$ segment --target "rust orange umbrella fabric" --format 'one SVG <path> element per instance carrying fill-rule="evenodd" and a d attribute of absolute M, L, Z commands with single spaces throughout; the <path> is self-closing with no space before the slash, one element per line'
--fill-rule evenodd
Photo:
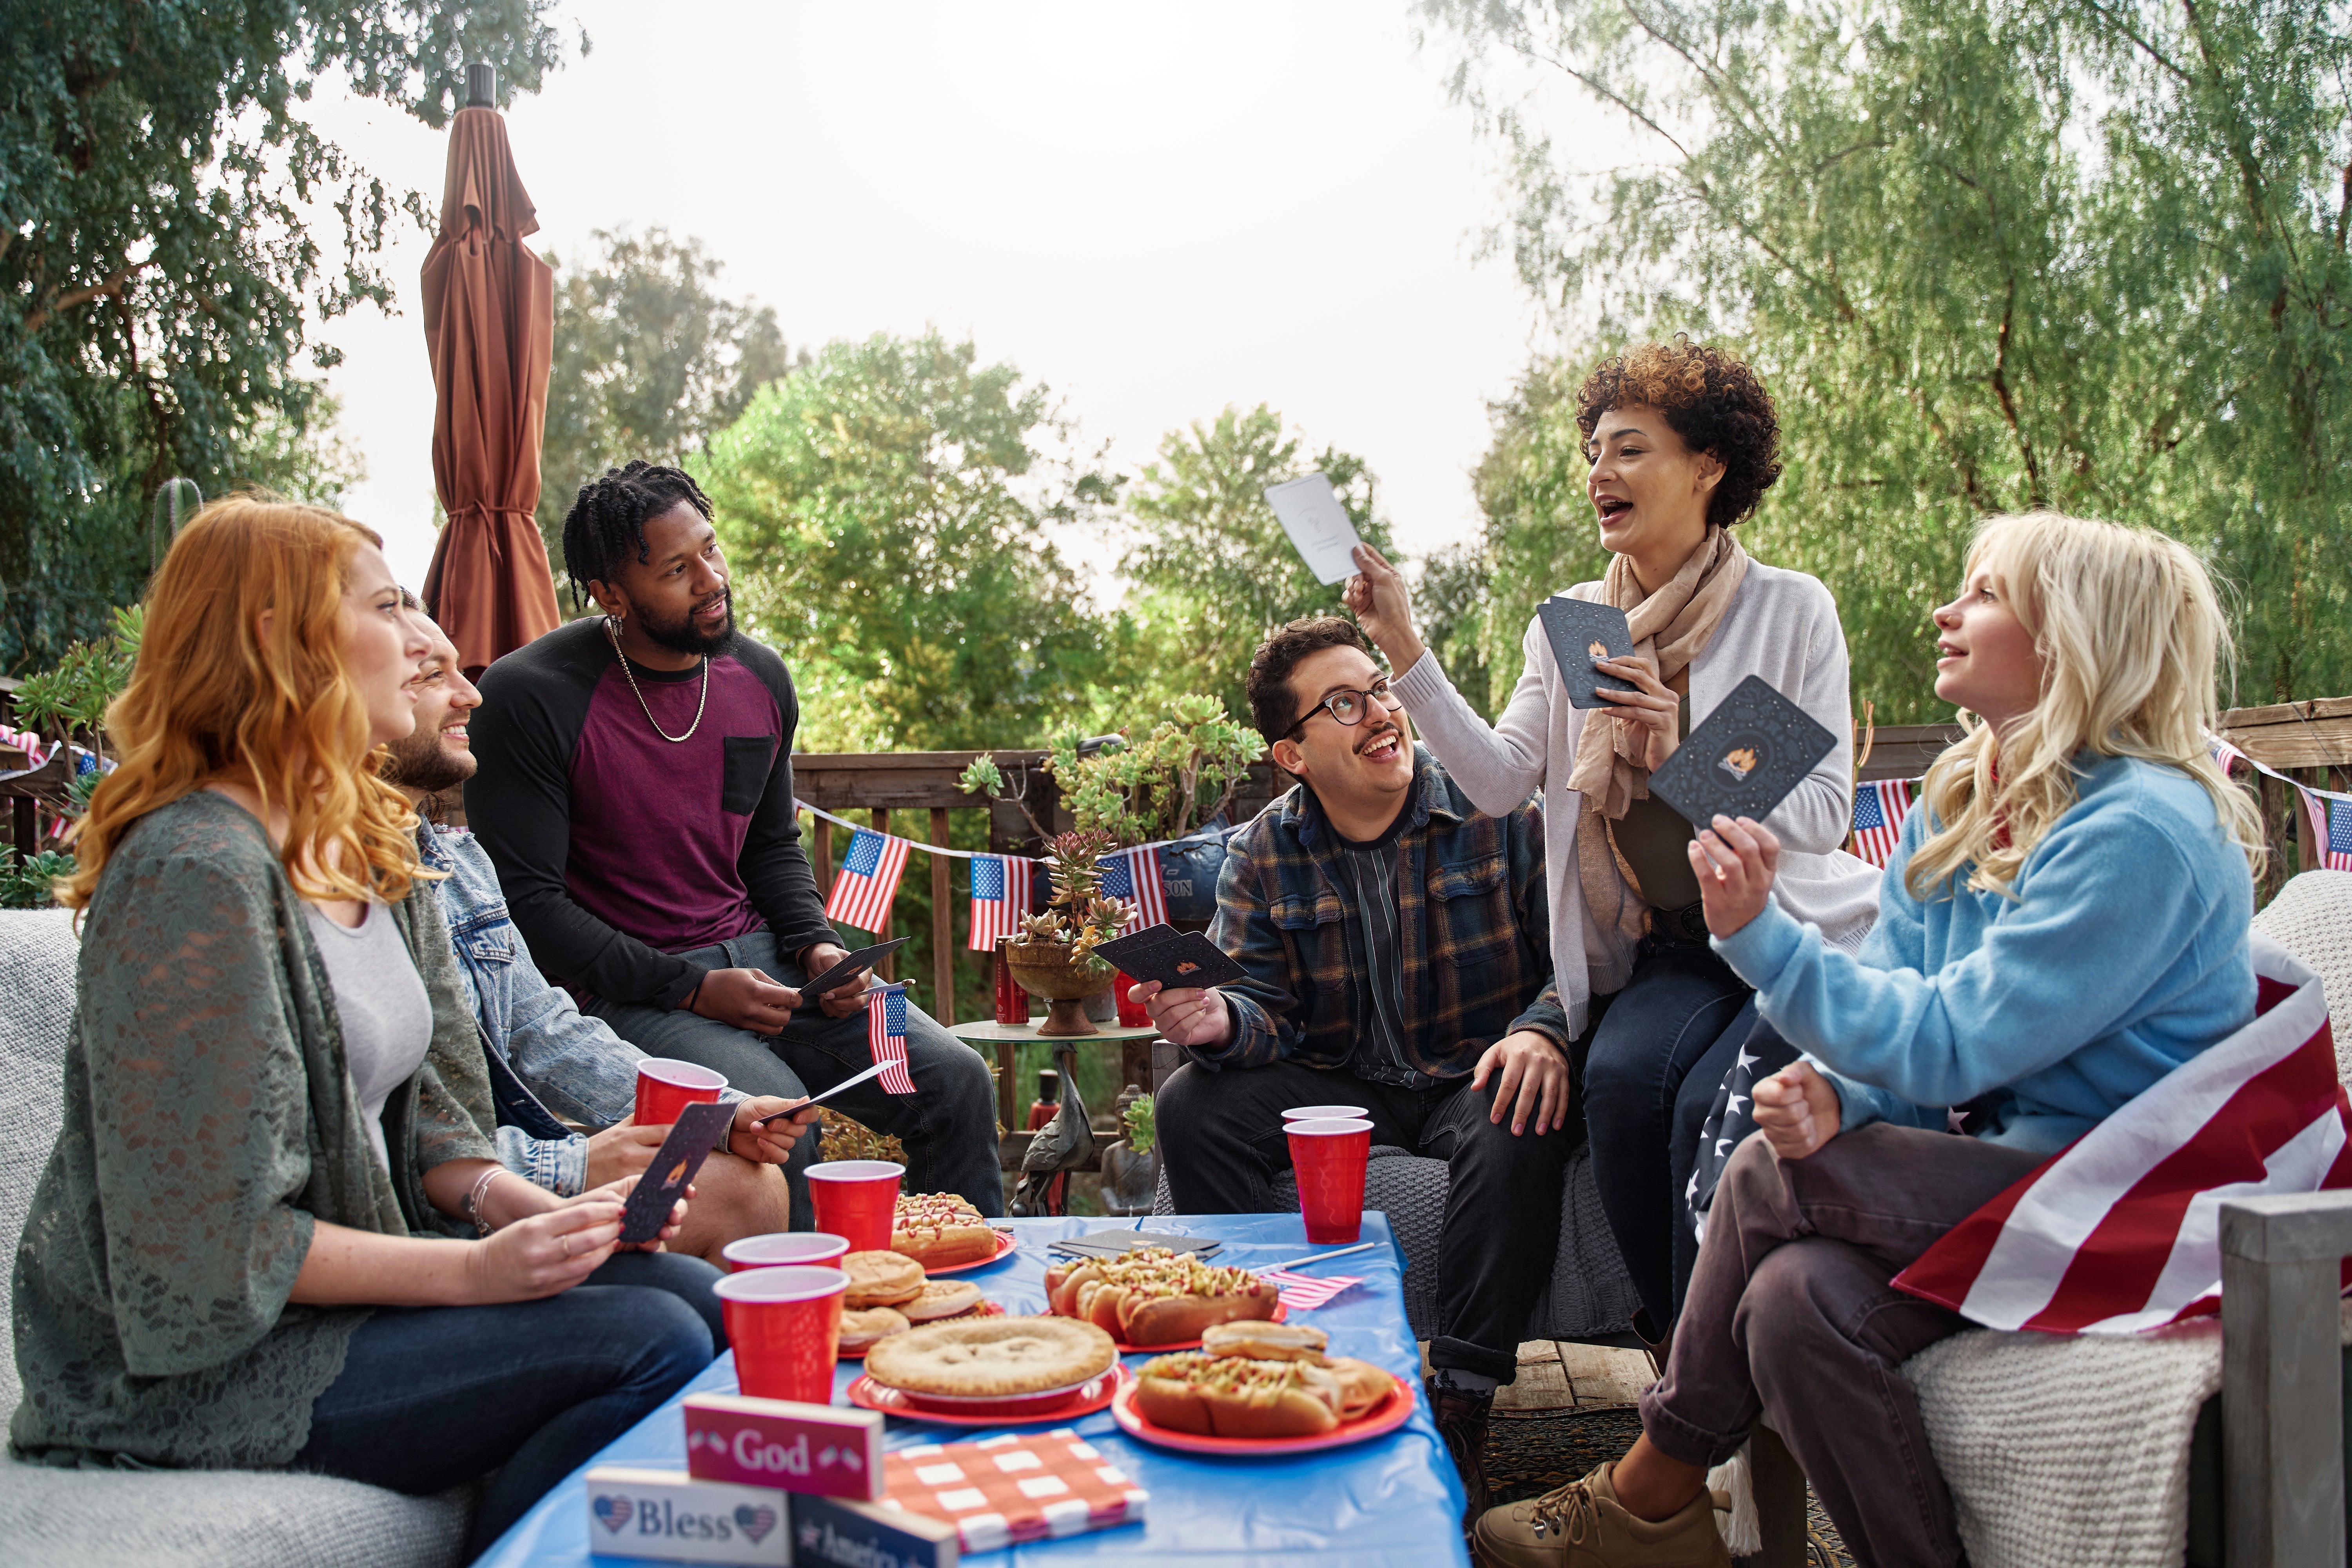
<path fill-rule="evenodd" d="M 447 515 L 424 587 L 423 602 L 454 643 L 468 675 L 561 624 L 546 550 L 532 518 L 541 490 L 540 459 L 552 342 L 552 271 L 522 241 L 538 228 L 533 205 L 515 170 L 503 118 L 493 109 L 459 110 L 451 129 L 439 233 L 422 269 L 424 325 L 436 389 L 432 452 L 436 489 Z"/>

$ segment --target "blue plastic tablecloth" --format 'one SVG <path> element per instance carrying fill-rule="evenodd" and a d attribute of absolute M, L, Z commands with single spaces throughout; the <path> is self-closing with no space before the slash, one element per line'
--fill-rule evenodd
<path fill-rule="evenodd" d="M 1413 1415 L 1398 1432 L 1358 1445 L 1289 1458 L 1225 1458 L 1189 1455 L 1135 1442 L 1104 1411 L 1074 1423 L 1079 1432 L 1139 1480 L 1150 1496 L 1146 1522 L 967 1556 L 967 1561 L 1004 1568 L 1118 1562 L 1204 1565 L 1384 1564 L 1415 1568 L 1468 1563 L 1458 1521 L 1465 1502 L 1460 1481 L 1424 1402 L 1417 1398 Z M 1106 1228 L 1143 1228 L 1217 1237 L 1225 1244 L 1214 1261 L 1263 1268 L 1326 1248 L 1307 1244 L 1298 1214 L 1109 1220 L 1076 1218 L 999 1221 L 1018 1236 L 1020 1249 L 994 1264 L 962 1274 L 1013 1314 L 1043 1312 L 1048 1242 Z M 1419 1359 L 1400 1290 L 1403 1261 L 1382 1214 L 1366 1213 L 1361 1239 L 1383 1245 L 1307 1270 L 1318 1275 L 1359 1274 L 1365 1282 L 1299 1319 L 1328 1331 L 1331 1353 L 1359 1357 L 1394 1371 L 1419 1390 Z M 575 1471 L 479 1558 L 478 1568 L 590 1564 L 583 1473 Z M 723 1356 L 677 1396 L 602 1452 L 594 1461 L 685 1469 L 682 1401 L 688 1393 L 735 1392 L 732 1356 Z M 886 1447 L 980 1437 L 1000 1428 L 963 1428 L 892 1416 L 886 1436 Z M 861 1363 L 849 1362 L 836 1374 L 837 1405 Z M 594 1563 L 648 1561 L 605 1556 Z"/>

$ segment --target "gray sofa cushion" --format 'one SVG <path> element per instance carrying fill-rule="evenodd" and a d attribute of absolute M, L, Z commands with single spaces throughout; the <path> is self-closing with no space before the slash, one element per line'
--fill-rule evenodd
<path fill-rule="evenodd" d="M 1589 1148 L 1580 1146 L 1568 1169 L 1554 1268 L 1521 1339 L 1577 1339 L 1612 1336 L 1627 1331 L 1637 1300 L 1601 1206 L 1591 1172 Z M 1403 1285 L 1409 1320 L 1417 1339 L 1435 1335 L 1439 1235 L 1451 1175 L 1445 1162 L 1420 1157 L 1393 1146 L 1374 1146 L 1366 1173 L 1366 1208 L 1385 1214 L 1407 1259 Z M 1286 1171 L 1276 1182 L 1276 1197 L 1288 1209 L 1297 1209 L 1296 1182 Z M 1173 1213 L 1163 1163 L 1153 1212 Z M 1497 1237 L 1496 1245 L 1512 1245 L 1515 1238 Z"/>
<path fill-rule="evenodd" d="M 341 1479 L 278 1472 L 211 1471 L 60 1471 L 0 1458 L 0 1538 L 10 1563 L 98 1568 L 133 1562 L 149 1565 L 236 1564 L 240 1568 L 293 1567 L 325 1563 L 378 1568 L 438 1568 L 459 1562 L 471 1505 L 470 1489 L 421 1500 Z M 60 1067 L 73 1001 L 76 940 L 65 911 L 0 911 L 0 975 L 6 984 L 0 1013 L 0 1237 L 20 1237 L 31 1193 L 47 1162 L 61 1117 Z M 13 1352 L 0 1358 L 0 1411 L 14 1411 L 21 1387 Z M 7 1304 L 13 1271 L 0 1273 L 0 1307 Z"/>

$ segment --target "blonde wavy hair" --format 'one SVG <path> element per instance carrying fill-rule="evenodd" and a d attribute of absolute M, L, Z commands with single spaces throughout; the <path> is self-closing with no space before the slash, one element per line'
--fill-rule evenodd
<path fill-rule="evenodd" d="M 377 775 L 365 702 L 342 665 L 342 607 L 355 552 L 382 539 L 362 524 L 323 509 L 238 493 L 205 506 L 179 532 L 150 586 L 138 658 L 130 686 L 109 708 L 106 723 L 121 764 L 97 786 L 77 838 L 77 870 L 57 885 L 59 903 L 86 910 L 112 852 L 139 818 L 221 778 L 251 784 L 268 809 L 283 808 L 289 823 L 280 858 L 296 889 L 310 899 L 403 899 L 420 869 L 413 836 L 417 821 L 403 797 Z M 266 639 L 260 619 L 273 611 Z"/>
<path fill-rule="evenodd" d="M 2207 737 L 2218 730 L 2217 675 L 2231 650 L 2231 637 L 2216 592 L 2200 559 L 2185 545 L 2152 530 L 2045 512 L 1990 518 L 1971 542 L 1965 574 L 1986 571 L 2031 636 L 2042 665 L 2041 696 L 2003 738 L 1964 710 L 1959 717 L 1966 733 L 1930 765 L 1921 792 L 1936 825 L 1907 864 L 1906 883 L 1922 900 L 1967 868 L 1967 887 L 2006 894 L 2036 844 L 2077 800 L 2076 755 L 2135 757 L 2188 773 L 2207 790 L 2221 826 L 2258 871 L 2264 851 L 2259 815 L 2245 792 L 2231 784 L 2210 754 Z"/>

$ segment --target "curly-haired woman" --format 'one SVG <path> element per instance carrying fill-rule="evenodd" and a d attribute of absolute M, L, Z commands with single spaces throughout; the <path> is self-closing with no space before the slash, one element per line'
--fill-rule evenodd
<path fill-rule="evenodd" d="M 1830 949 L 1770 897 L 1787 856 L 1767 827 L 1721 816 L 1687 848 L 1717 951 L 1759 989 L 1761 1015 L 1809 1057 L 1756 1085 L 1758 1129 L 1726 1166 L 1664 1377 L 1641 1397 L 1643 1436 L 1623 1458 L 1540 1498 L 1491 1510 L 1475 1527 L 1472 1552 L 1485 1568 L 1624 1568 L 1727 1563 L 1704 1479 L 1762 1419 L 1783 1437 L 1858 1561 L 1934 1568 L 1966 1559 L 1905 1362 L 1969 1324 L 1955 1311 L 1895 1289 L 1892 1279 L 1964 1219 L 2164 1078 L 2252 1020 L 2258 992 L 2248 933 L 2263 832 L 2253 806 L 2207 752 L 2229 638 L 2213 588 L 2195 553 L 2155 531 L 2045 513 L 1991 519 L 1971 546 L 1959 596 L 1936 610 L 1938 697 L 1960 708 L 1968 732 L 1934 763 L 1882 880 L 1883 916 L 1857 956 Z M 1948 1131 L 1949 1110 L 1966 1107 L 1967 1135 Z"/>
<path fill-rule="evenodd" d="M 1394 681 L 1430 747 L 1481 810 L 1499 814 L 1543 790 L 1554 961 L 1571 1029 L 1580 1036 L 1577 1075 L 1599 1194 L 1655 1339 L 1668 1330 L 1696 1247 L 1680 1205 L 1710 1101 L 1754 1021 L 1750 989 L 1707 948 L 1698 885 L 1685 857 L 1693 829 L 1646 786 L 1689 731 L 1748 676 L 1758 676 L 1827 727 L 1839 742 L 1770 816 L 1786 851 L 1778 900 L 1841 947 L 1859 944 L 1874 913 L 1875 870 L 1839 849 L 1850 828 L 1852 765 L 1847 653 L 1833 599 L 1814 577 L 1755 562 L 1732 534 L 1779 476 L 1777 417 L 1770 396 L 1750 367 L 1718 350 L 1680 340 L 1640 346 L 1602 361 L 1580 389 L 1576 417 L 1591 463 L 1586 489 L 1611 563 L 1602 580 L 1568 587 L 1566 596 L 1613 605 L 1628 615 L 1635 652 L 1594 667 L 1633 683 L 1633 691 L 1602 689 L 1607 709 L 1573 708 L 1539 617 L 1524 635 L 1525 668 L 1507 707 L 1491 728 L 1462 698 L 1413 629 L 1407 584 L 1375 549 L 1361 546 L 1346 601 L 1399 673 Z M 1529 1079 L 1565 1070 L 1550 1061 L 1502 1064 L 1496 1118 Z"/>
<path fill-rule="evenodd" d="M 616 1248 L 628 1179 L 567 1200 L 510 1175 L 495 1161 L 493 1098 L 437 901 L 421 878 L 411 812 L 374 769 L 374 748 L 410 733 L 425 636 L 407 613 L 372 531 L 317 508 L 234 497 L 205 509 L 177 537 L 151 589 L 136 675 L 108 717 L 122 763 L 96 791 L 60 900 L 84 915 L 61 1129 L 31 1204 L 13 1276 L 16 1352 L 25 1394 L 9 1430 L 18 1456 L 58 1466 L 306 1468 L 425 1494 L 498 1469 L 474 1523 L 469 1559 L 557 1481 L 709 1364 L 720 1330 L 708 1299 L 718 1272 L 698 1258 Z"/>

